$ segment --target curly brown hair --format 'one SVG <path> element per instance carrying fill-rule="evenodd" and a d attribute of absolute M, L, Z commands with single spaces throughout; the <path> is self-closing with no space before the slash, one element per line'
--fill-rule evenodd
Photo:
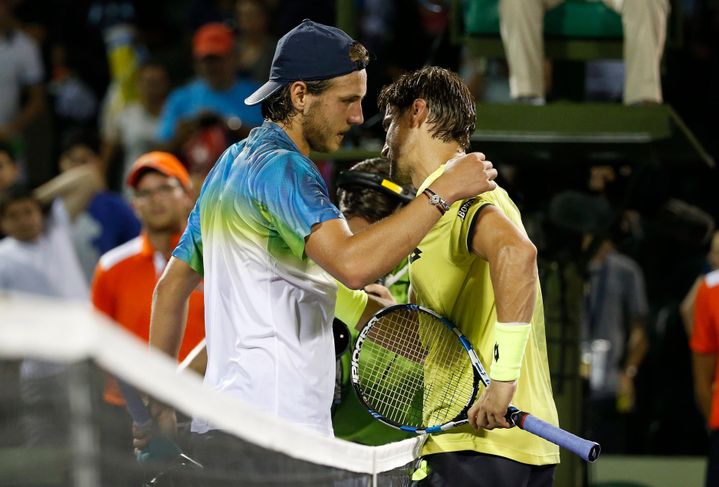
<path fill-rule="evenodd" d="M 398 109 L 401 115 L 417 99 L 425 100 L 429 109 L 428 122 L 432 127 L 431 132 L 433 136 L 445 142 L 456 141 L 464 150 L 470 146 L 470 138 L 476 128 L 476 108 L 474 99 L 468 88 L 456 73 L 440 67 L 426 67 L 415 71 L 401 75 L 395 82 L 382 88 L 378 97 L 378 106 L 381 112 L 385 111 L 388 106 Z"/>

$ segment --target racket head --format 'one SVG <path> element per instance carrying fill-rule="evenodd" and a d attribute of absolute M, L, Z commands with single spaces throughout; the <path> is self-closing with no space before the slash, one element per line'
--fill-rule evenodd
<path fill-rule="evenodd" d="M 418 434 L 439 432 L 450 427 L 456 422 L 466 420 L 466 414 L 478 393 L 482 368 L 471 345 L 455 325 L 433 311 L 413 304 L 391 306 L 376 313 L 359 334 L 353 350 L 351 364 L 351 382 L 360 400 L 375 418 L 393 427 Z"/>

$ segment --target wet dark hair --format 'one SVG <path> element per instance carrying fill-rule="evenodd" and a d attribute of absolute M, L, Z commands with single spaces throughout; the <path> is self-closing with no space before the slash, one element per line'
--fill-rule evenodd
<path fill-rule="evenodd" d="M 262 117 L 274 122 L 287 123 L 296 112 L 292 103 L 290 90 L 291 82 L 271 95 L 261 103 L 261 107 Z M 349 56 L 354 63 L 362 63 L 365 67 L 369 62 L 369 52 L 360 42 L 356 42 L 350 47 Z M 330 87 L 334 78 L 311 81 L 305 81 L 309 95 L 320 95 Z"/>
<path fill-rule="evenodd" d="M 418 99 L 425 100 L 429 109 L 428 122 L 431 126 L 431 132 L 434 137 L 446 142 L 456 141 L 464 150 L 470 146 L 470 138 L 476 127 L 476 108 L 475 101 L 468 88 L 457 74 L 446 69 L 437 67 L 426 67 L 419 70 L 404 74 L 393 83 L 382 88 L 378 97 L 378 106 L 381 112 L 385 111 L 388 106 L 397 109 L 400 115 Z"/>

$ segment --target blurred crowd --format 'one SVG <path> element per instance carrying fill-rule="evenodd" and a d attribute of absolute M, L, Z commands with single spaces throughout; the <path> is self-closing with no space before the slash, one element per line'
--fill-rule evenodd
<path fill-rule="evenodd" d="M 102 310 L 122 322 L 106 293 L 121 293 L 105 282 L 108 271 L 129 256 L 150 256 L 148 271 L 160 273 L 205 177 L 224 150 L 263 122 L 259 108 L 245 105 L 243 100 L 268 79 L 277 39 L 304 18 L 335 25 L 337 8 L 335 0 L 188 0 L 143 2 L 128 0 L 0 0 L 0 237 L 0 287 L 92 301 Z M 563 274 L 568 287 L 578 283 L 583 292 L 573 302 L 579 310 L 583 361 L 594 365 L 586 374 L 592 417 L 586 419 L 589 432 L 614 452 L 696 454 L 705 449 L 704 421 L 692 398 L 689 341 L 692 332 L 694 299 L 703 274 L 716 267 L 719 244 L 714 219 L 719 216 L 717 200 L 694 191 L 704 185 L 685 182 L 667 191 L 669 171 L 601 166 L 564 171 L 565 188 L 541 185 L 537 169 L 500 165 L 501 183 L 524 209 L 532 238 L 540 249 L 540 271 L 549 272 L 558 264 L 576 268 L 576 280 Z M 531 91 L 521 91 L 507 69 L 518 60 L 476 60 L 450 41 L 448 2 L 423 0 L 355 1 L 357 36 L 376 58 L 368 67 L 368 95 L 364 103 L 365 124 L 348 135 L 346 145 L 377 148 L 384 140 L 375 98 L 380 88 L 404 71 L 434 63 L 462 73 L 479 103 L 505 102 L 513 98 L 535 104 L 564 98 L 558 86 L 544 85 L 544 73 L 534 75 Z M 719 7 L 712 1 L 682 0 L 683 46 L 666 50 L 654 55 L 656 86 L 631 102 L 672 103 L 714 156 L 719 155 L 714 117 L 719 100 Z M 657 2 L 661 10 L 659 41 L 663 46 L 669 2 Z M 669 383 L 684 389 L 672 405 L 656 401 L 666 398 Z M 617 101 L 622 101 L 622 76 L 609 72 L 607 94 L 619 78 Z M 562 297 L 549 298 L 546 306 L 567 306 Z M 675 418 L 682 418 L 684 433 L 675 431 Z M 182 357 L 202 338 L 195 336 Z M 141 231 L 152 239 L 138 241 Z M 648 196 L 652 186 L 662 194 Z M 38 369 L 29 376 L 44 377 Z M 543 72 L 544 60 L 535 62 Z"/>

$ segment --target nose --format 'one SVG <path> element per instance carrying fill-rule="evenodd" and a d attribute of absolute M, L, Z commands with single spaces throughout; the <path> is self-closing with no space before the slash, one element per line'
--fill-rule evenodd
<path fill-rule="evenodd" d="M 357 102 L 355 106 L 351 110 L 348 122 L 351 125 L 361 125 L 364 121 L 363 113 L 362 109 L 361 102 Z"/>

